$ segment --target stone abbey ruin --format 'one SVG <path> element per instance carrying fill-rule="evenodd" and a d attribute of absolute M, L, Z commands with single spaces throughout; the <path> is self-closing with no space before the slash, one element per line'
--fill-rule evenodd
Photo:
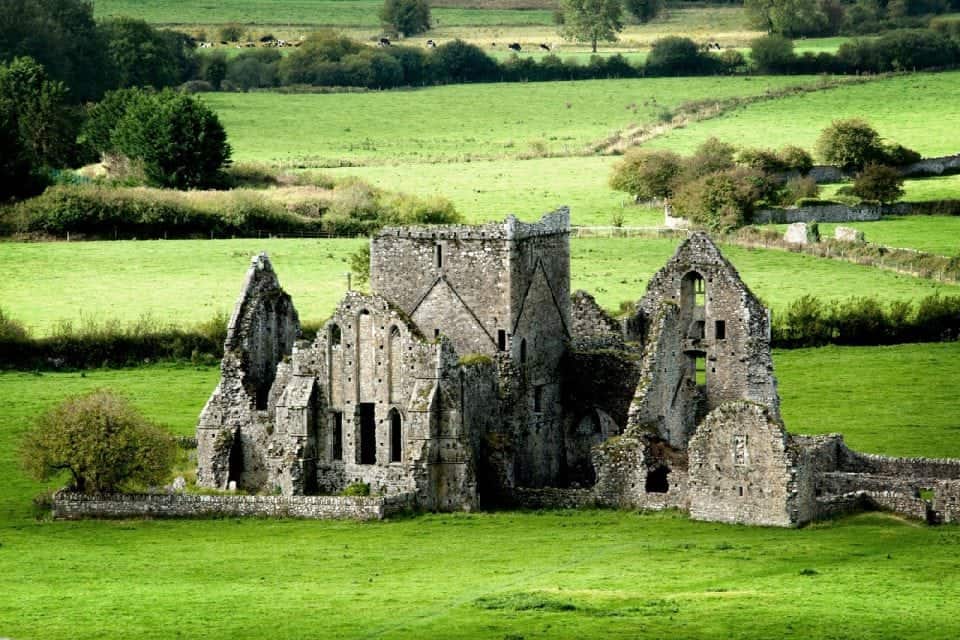
<path fill-rule="evenodd" d="M 219 383 L 200 416 L 197 432 L 199 485 L 291 496 L 334 495 L 359 482 L 378 494 L 423 509 L 448 511 L 490 506 L 606 506 L 647 509 L 680 508 L 696 519 L 791 527 L 857 509 L 881 508 L 934 522 L 960 519 L 960 461 L 892 458 L 852 452 L 839 435 L 801 436 L 788 433 L 781 419 L 770 348 L 770 315 L 707 235 L 692 233 L 651 281 L 631 316 L 620 322 L 608 316 L 586 292 L 570 293 L 569 212 L 561 209 L 530 225 L 511 217 L 494 225 L 385 228 L 371 240 L 370 295 L 349 290 L 313 342 L 301 341 L 298 314 L 264 253 L 254 258 L 230 323 Z"/>

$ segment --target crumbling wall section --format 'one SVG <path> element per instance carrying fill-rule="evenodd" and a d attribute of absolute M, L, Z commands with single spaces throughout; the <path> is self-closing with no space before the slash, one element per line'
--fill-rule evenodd
<path fill-rule="evenodd" d="M 610 438 L 593 449 L 594 465 L 597 470 L 597 481 L 593 488 L 596 504 L 617 508 L 633 508 L 657 510 L 667 508 L 688 508 L 688 480 L 685 456 L 655 436 L 647 433 L 630 432 L 621 436 Z"/>
<path fill-rule="evenodd" d="M 793 502 L 796 490 L 792 485 L 795 463 L 788 447 L 788 437 L 782 424 L 772 416 L 768 408 L 758 404 L 744 401 L 736 401 L 724 404 L 712 411 L 700 425 L 689 443 L 689 489 L 691 517 L 695 519 L 760 525 L 791 526 L 795 524 Z"/>
<path fill-rule="evenodd" d="M 617 349 L 624 349 L 624 344 L 620 323 L 612 318 L 602 309 L 593 296 L 583 290 L 578 290 L 571 296 L 571 334 L 572 348 L 580 350 Z"/>
<path fill-rule="evenodd" d="M 258 489 L 264 485 L 268 475 L 264 458 L 265 434 L 270 428 L 271 416 L 270 393 L 280 362 L 291 353 L 293 345 L 300 333 L 299 320 L 290 296 L 282 289 L 267 255 L 262 253 L 253 258 L 246 275 L 240 297 L 229 322 L 221 367 L 221 380 L 202 411 L 197 428 L 198 456 L 198 485 L 224 489 L 232 482 L 243 488 Z"/>

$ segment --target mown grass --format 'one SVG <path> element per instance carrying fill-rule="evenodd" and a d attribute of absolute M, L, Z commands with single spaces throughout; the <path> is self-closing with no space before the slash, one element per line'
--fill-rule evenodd
<path fill-rule="evenodd" d="M 904 192 L 903 201 L 916 202 L 956 199 L 960 198 L 960 174 L 954 175 L 907 179 L 903 183 Z M 831 184 L 822 186 L 822 197 L 829 198 L 840 188 L 850 184 Z"/>
<path fill-rule="evenodd" d="M 361 246 L 365 239 L 245 239 L 241 240 L 138 241 L 66 243 L 0 243 L 0 260 L 6 265 L 7 277 L 0 282 L 0 300 L 6 313 L 26 324 L 39 335 L 49 333 L 60 320 L 82 322 L 84 318 L 133 321 L 145 314 L 158 321 L 187 325 L 209 319 L 214 313 L 232 310 L 251 256 L 263 249 L 269 253 L 284 287 L 290 292 L 303 320 L 317 321 L 328 317 L 346 289 L 347 257 Z M 882 300 L 915 300 L 937 291 L 960 294 L 960 288 L 849 263 L 781 251 L 749 250 L 731 246 L 723 249 L 754 291 L 776 310 L 804 294 L 830 299 L 868 294 Z M 635 238 L 587 238 L 572 240 L 572 285 L 594 293 L 601 304 L 615 310 L 622 301 L 639 299 L 649 279 L 671 256 L 679 240 Z"/>
<path fill-rule="evenodd" d="M 794 143 L 812 150 L 820 131 L 835 119 L 857 117 L 866 119 L 887 139 L 905 144 L 927 156 L 944 155 L 957 152 L 956 139 L 944 132 L 956 131 L 960 124 L 960 72 L 927 73 L 903 75 L 863 84 L 849 85 L 826 91 L 798 95 L 772 101 L 756 103 L 730 112 L 718 118 L 698 122 L 651 141 L 648 146 L 688 153 L 705 140 L 713 136 L 740 145 L 768 147 Z"/>
<path fill-rule="evenodd" d="M 876 513 L 794 530 L 695 523 L 676 513 L 642 515 L 613 511 L 431 515 L 375 523 L 238 520 L 44 522 L 31 519 L 30 497 L 42 487 L 22 479 L 15 465 L 15 446 L 30 418 L 65 395 L 105 384 L 126 391 L 147 414 L 177 433 L 191 434 L 196 416 L 217 378 L 216 368 L 156 366 L 141 369 L 67 374 L 0 373 L 0 508 L 0 560 L 4 568 L 4 588 L 0 603 L 0 629 L 15 638 L 246 638 L 281 637 L 623 638 L 648 637 L 756 638 L 784 637 L 953 638 L 960 630 L 950 605 L 960 594 L 960 580 L 953 569 L 960 532 L 955 526 L 930 528 Z M 949 417 L 957 414 L 957 378 L 947 374 L 960 352 L 957 345 L 906 345 L 889 349 L 825 349 L 775 353 L 785 419 L 823 430 L 839 422 L 851 443 L 871 451 L 896 454 L 933 453 L 960 455 L 960 441 Z M 858 435 L 847 416 L 864 411 L 878 426 Z M 927 379 L 936 377 L 941 391 L 930 403 L 917 400 L 916 392 L 928 393 Z M 911 441 L 921 433 L 919 449 Z"/>
<path fill-rule="evenodd" d="M 228 133 L 235 159 L 314 167 L 354 164 L 374 164 L 518 157 L 555 152 L 582 152 L 582 147 L 633 124 L 656 122 L 662 113 L 690 100 L 758 95 L 774 89 L 817 82 L 813 77 L 744 77 L 664 78 L 611 81 L 487 84 L 434 87 L 412 91 L 295 95 L 268 93 L 203 93 L 203 100 L 216 110 Z"/>
<path fill-rule="evenodd" d="M 947 256 L 960 256 L 960 217 L 948 216 L 890 216 L 874 222 L 836 223 L 819 223 L 821 235 L 825 237 L 833 237 L 834 229 L 838 226 L 852 227 L 864 232 L 866 241 L 891 247 L 906 248 Z M 776 225 L 781 231 L 785 231 L 786 225 Z"/>

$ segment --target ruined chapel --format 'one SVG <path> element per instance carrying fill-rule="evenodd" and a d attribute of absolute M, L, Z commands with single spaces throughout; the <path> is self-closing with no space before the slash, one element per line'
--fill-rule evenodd
<path fill-rule="evenodd" d="M 857 509 L 879 507 L 932 521 L 953 520 L 960 511 L 960 462 L 949 460 L 889 458 L 853 452 L 839 436 L 791 436 L 782 423 L 770 349 L 770 315 L 706 234 L 691 233 L 652 280 L 627 319 L 614 321 L 585 292 L 570 293 L 569 211 L 560 209 L 531 224 L 514 219 L 483 225 L 385 228 L 371 240 L 370 293 L 348 291 L 312 343 L 302 340 L 297 312 L 265 253 L 254 257 L 229 325 L 219 383 L 202 412 L 198 426 L 198 485 L 289 495 L 335 494 L 359 483 L 378 495 L 403 496 L 416 508 L 449 511 L 491 506 L 595 506 L 686 509 L 696 519 L 790 526 Z"/>

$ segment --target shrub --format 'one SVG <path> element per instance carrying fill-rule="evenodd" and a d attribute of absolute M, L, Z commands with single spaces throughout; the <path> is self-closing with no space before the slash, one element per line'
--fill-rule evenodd
<path fill-rule="evenodd" d="M 670 151 L 649 150 L 632 147 L 614 167 L 609 181 L 611 188 L 628 193 L 638 202 L 658 198 L 668 198 L 672 195 L 682 171 L 683 165 L 680 156 Z"/>
<path fill-rule="evenodd" d="M 714 231 L 724 231 L 736 228 L 748 222 L 752 214 L 754 203 L 760 199 L 765 189 L 765 179 L 758 171 L 741 167 L 711 173 L 684 184 L 676 191 L 673 201 L 674 210 L 681 216 L 688 218 L 694 223 Z"/>
<path fill-rule="evenodd" d="M 818 197 L 820 188 L 815 179 L 809 176 L 796 176 L 787 180 L 784 189 L 784 193 L 781 202 L 787 205 L 795 203 L 805 198 L 814 199 Z"/>
<path fill-rule="evenodd" d="M 787 170 L 787 167 L 776 152 L 771 149 L 742 149 L 737 155 L 737 159 L 738 163 L 766 173 L 779 173 Z"/>
<path fill-rule="evenodd" d="M 370 243 L 364 243 L 360 248 L 349 256 L 349 264 L 351 272 L 354 274 L 357 284 L 363 285 L 369 282 L 370 274 Z"/>
<path fill-rule="evenodd" d="M 7 343 L 26 342 L 29 338 L 29 334 L 26 328 L 22 323 L 8 315 L 0 307 L 0 343 Z"/>
<path fill-rule="evenodd" d="M 755 68 L 762 73 L 781 73 L 791 70 L 795 62 L 794 46 L 792 40 L 781 35 L 767 35 L 751 41 L 751 59 Z"/>
<path fill-rule="evenodd" d="M 865 200 L 872 200 L 887 203 L 897 200 L 904 194 L 903 187 L 903 178 L 897 170 L 880 164 L 870 163 L 862 171 L 857 174 L 852 189 L 853 194 Z"/>
<path fill-rule="evenodd" d="M 431 25 L 430 7 L 427 0 L 385 0 L 379 12 L 379 17 L 385 31 L 392 36 L 400 35 L 407 36 L 418 34 L 429 30 Z"/>
<path fill-rule="evenodd" d="M 648 74 L 661 76 L 674 75 L 693 75 L 707 70 L 710 65 L 710 59 L 705 56 L 694 41 L 688 38 L 677 36 L 668 36 L 656 40 L 652 46 L 645 65 Z"/>
<path fill-rule="evenodd" d="M 92 105 L 87 109 L 87 116 L 80 133 L 82 142 L 99 154 L 109 154 L 115 150 L 112 137 L 117 124 L 129 108 L 137 102 L 149 100 L 151 96 L 150 91 L 139 88 L 127 88 L 107 92 L 99 102 Z"/>
<path fill-rule="evenodd" d="M 827 163 L 837 165 L 847 170 L 863 168 L 867 163 L 884 161 L 885 152 L 879 134 L 864 120 L 853 118 L 841 120 L 836 120 L 822 131 L 816 143 L 817 154 Z"/>
<path fill-rule="evenodd" d="M 919 161 L 923 158 L 919 153 L 902 145 L 897 143 L 884 145 L 884 157 L 886 164 L 893 166 L 902 166 L 914 163 Z"/>
<path fill-rule="evenodd" d="M 181 189 L 209 186 L 220 182 L 221 171 L 229 162 L 231 150 L 226 138 L 226 133 L 215 113 L 203 103 L 194 97 L 166 90 L 148 99 L 138 100 L 130 104 L 114 129 L 111 140 L 118 150 L 128 157 L 141 161 L 148 179 L 153 185 Z"/>
<path fill-rule="evenodd" d="M 114 87 L 138 87 L 151 86 L 158 89 L 178 85 L 194 76 L 199 66 L 194 46 L 187 35 L 179 32 L 155 28 L 143 20 L 126 17 L 104 19 L 99 28 L 107 54 L 111 62 L 111 72 L 114 77 Z"/>
<path fill-rule="evenodd" d="M 802 148 L 797 146 L 789 145 L 781 148 L 778 152 L 778 156 L 785 169 L 789 171 L 796 171 L 806 175 L 813 167 L 813 160 L 810 154 Z"/>
<path fill-rule="evenodd" d="M 475 45 L 457 39 L 438 46 L 433 51 L 431 58 L 431 64 L 436 80 L 443 82 L 480 82 L 496 78 L 498 67 L 495 61 Z"/>
<path fill-rule="evenodd" d="M 358 482 L 354 482 L 344 488 L 341 494 L 343 496 L 362 497 L 371 496 L 371 489 L 369 483 Z"/>
<path fill-rule="evenodd" d="M 22 441 L 20 455 L 23 467 L 32 478 L 41 481 L 51 479 L 65 470 L 71 473 L 73 490 L 89 493 L 111 492 L 133 484 L 158 484 L 167 477 L 174 461 L 176 449 L 175 440 L 167 433 L 147 420 L 125 398 L 106 390 L 98 390 L 87 394 L 68 398 L 57 406 L 41 415 Z"/>
<path fill-rule="evenodd" d="M 663 0 L 625 0 L 624 5 L 627 10 L 641 23 L 647 23 L 658 15 L 663 10 L 664 4 Z"/>
<path fill-rule="evenodd" d="M 711 137 L 702 143 L 695 151 L 693 155 L 686 160 L 685 173 L 691 178 L 697 178 L 715 172 L 731 169 L 735 166 L 734 157 L 736 149 L 733 145 L 721 141 L 715 137 Z"/>
<path fill-rule="evenodd" d="M 234 42 L 238 41 L 243 37 L 244 33 L 243 27 L 237 23 L 229 23 L 221 27 L 219 31 L 219 36 L 222 41 Z"/>

